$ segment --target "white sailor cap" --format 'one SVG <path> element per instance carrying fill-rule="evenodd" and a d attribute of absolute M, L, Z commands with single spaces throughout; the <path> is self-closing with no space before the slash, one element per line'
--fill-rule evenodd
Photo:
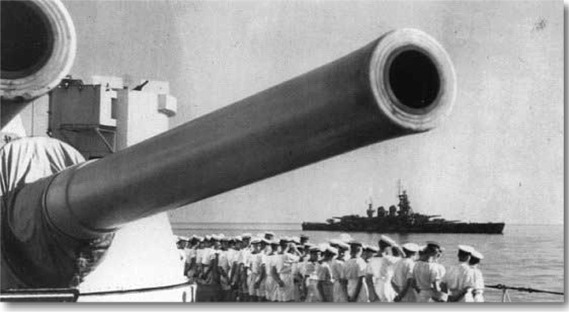
<path fill-rule="evenodd" d="M 427 247 L 431 246 L 432 247 L 439 250 L 441 252 L 443 252 L 445 250 L 441 245 L 441 244 L 435 241 L 427 241 L 426 244 L 427 242 Z"/>
<path fill-rule="evenodd" d="M 350 249 L 350 245 L 344 242 L 340 241 L 338 245 L 337 243 L 338 249 L 348 250 Z"/>
<path fill-rule="evenodd" d="M 379 252 L 379 248 L 377 247 L 366 245 L 364 245 L 363 248 L 363 250 L 372 252 L 376 253 Z"/>
<path fill-rule="evenodd" d="M 270 244 L 270 240 L 267 239 L 263 237 L 261 239 L 261 243 L 264 243 L 268 245 Z"/>
<path fill-rule="evenodd" d="M 189 241 L 189 238 L 185 236 L 178 236 L 178 240 L 183 241 Z"/>
<path fill-rule="evenodd" d="M 291 241 L 296 244 L 300 244 L 300 238 L 296 236 L 292 237 L 291 236 Z"/>
<path fill-rule="evenodd" d="M 325 251 L 335 255 L 338 255 L 338 249 L 334 248 L 335 247 L 328 246 Z"/>
<path fill-rule="evenodd" d="M 458 249 L 461 251 L 465 252 L 469 254 L 471 254 L 474 249 L 472 246 L 466 245 L 458 245 Z"/>
<path fill-rule="evenodd" d="M 228 237 L 224 236 L 220 238 L 220 241 L 225 242 L 227 242 L 231 239 Z"/>
<path fill-rule="evenodd" d="M 270 244 L 273 245 L 278 245 L 280 244 L 280 240 L 278 239 L 272 239 L 271 241 L 270 239 Z"/>
<path fill-rule="evenodd" d="M 257 244 L 261 243 L 261 238 L 257 237 L 253 237 L 251 240 L 251 244 Z"/>
<path fill-rule="evenodd" d="M 211 240 L 212 236 L 210 235 L 206 235 L 205 238 L 205 240 Z"/>
<path fill-rule="evenodd" d="M 418 252 L 420 249 L 419 245 L 418 245 L 414 243 L 406 243 L 402 245 L 402 248 L 407 250 L 411 252 Z"/>
<path fill-rule="evenodd" d="M 322 251 L 326 250 L 329 246 L 330 248 L 330 245 L 326 243 L 322 243 L 318 244 L 318 246 L 320 249 Z"/>
<path fill-rule="evenodd" d="M 216 234 L 212 234 L 214 235 L 211 235 L 211 239 L 217 241 L 218 241 L 222 238 L 218 235 Z"/>
<path fill-rule="evenodd" d="M 233 239 L 236 241 L 242 241 L 242 237 L 240 236 L 235 236 Z"/>
<path fill-rule="evenodd" d="M 394 246 L 397 245 L 395 241 L 389 237 L 385 235 L 381 235 L 380 237 L 380 241 L 382 241 L 390 245 L 390 246 Z"/>
<path fill-rule="evenodd" d="M 306 248 L 310 249 L 314 247 L 315 247 L 315 245 L 311 243 L 305 243 L 304 246 L 304 248 Z"/>
<path fill-rule="evenodd" d="M 319 246 L 313 245 L 309 248 L 309 252 L 321 252 L 324 250 Z"/>
<path fill-rule="evenodd" d="M 245 239 L 246 238 L 251 238 L 252 236 L 252 234 L 250 233 L 245 233 L 240 236 L 243 236 L 241 237 Z"/>
<path fill-rule="evenodd" d="M 425 251 L 427 247 L 427 245 L 421 245 L 419 248 L 420 251 Z"/>
<path fill-rule="evenodd" d="M 197 236 L 196 238 L 199 242 L 203 242 L 205 240 L 204 237 L 200 236 Z"/>
<path fill-rule="evenodd" d="M 471 253 L 471 257 L 476 258 L 481 260 L 484 259 L 484 256 L 479 252 L 473 249 Z"/>
<path fill-rule="evenodd" d="M 329 242 L 329 244 L 333 246 L 336 245 L 336 246 L 340 244 L 338 243 L 342 242 L 338 239 L 330 239 Z"/>

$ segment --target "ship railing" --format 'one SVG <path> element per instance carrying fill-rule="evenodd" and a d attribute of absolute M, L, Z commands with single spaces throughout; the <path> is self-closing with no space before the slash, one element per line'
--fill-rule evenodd
<path fill-rule="evenodd" d="M 512 302 L 508 291 L 510 290 L 522 292 L 533 293 L 541 293 L 565 296 L 564 292 L 560 292 L 530 288 L 526 287 L 517 287 L 509 286 L 501 284 L 498 284 L 494 285 L 485 285 L 485 288 L 487 288 L 499 290 L 502 292 L 502 301 L 500 302 Z"/>
<path fill-rule="evenodd" d="M 197 283 L 189 281 L 187 282 L 163 286 L 140 288 L 90 292 L 81 292 L 75 288 L 46 288 L 24 289 L 9 289 L 0 291 L 0 302 L 76 302 L 82 297 L 101 297 L 113 295 L 124 295 L 142 293 L 147 293 L 155 291 L 160 291 L 171 290 L 181 288 L 186 288 L 180 302 L 196 302 Z"/>

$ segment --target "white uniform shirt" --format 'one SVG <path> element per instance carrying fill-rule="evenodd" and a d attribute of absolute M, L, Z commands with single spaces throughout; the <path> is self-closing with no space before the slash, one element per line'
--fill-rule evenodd
<path fill-rule="evenodd" d="M 473 289 L 475 287 L 474 282 L 474 270 L 466 263 L 460 263 L 460 264 L 452 266 L 446 273 L 442 281 L 447 284 L 448 289 L 454 294 L 463 290 L 469 288 Z"/>
<path fill-rule="evenodd" d="M 197 249 L 196 252 L 196 262 L 197 264 L 201 264 L 202 262 L 203 257 L 204 253 L 204 249 L 202 247 L 201 249 Z"/>
<path fill-rule="evenodd" d="M 445 274 L 445 270 L 443 266 L 437 263 L 433 262 L 418 261 L 415 265 L 413 271 L 413 276 L 416 281 L 417 287 L 421 290 L 432 290 L 432 283 L 437 282 L 441 282 Z"/>
<path fill-rule="evenodd" d="M 348 296 L 354 296 L 358 283 L 358 279 L 366 275 L 367 263 L 360 257 L 350 259 L 345 262 L 344 273 L 345 277 L 348 282 L 347 288 L 348 292 Z M 362 284 L 360 291 L 357 298 L 356 297 L 356 302 L 369 302 L 369 294 L 366 281 L 364 281 Z"/>
<path fill-rule="evenodd" d="M 204 253 L 202 257 L 202 262 L 200 262 L 204 265 L 210 265 L 212 260 L 215 258 L 215 254 L 216 254 L 215 250 L 212 248 L 205 248 L 204 251 Z"/>
<path fill-rule="evenodd" d="M 474 301 L 477 302 L 484 302 L 483 292 L 484 288 L 484 281 L 483 276 L 481 271 L 478 267 L 474 267 L 472 268 L 474 275 L 474 289 L 477 293 L 474 297 Z"/>
<path fill-rule="evenodd" d="M 413 269 L 415 265 L 415 261 L 409 258 L 404 258 L 397 262 L 394 267 L 392 281 L 396 285 L 401 289 L 398 290 L 403 290 L 403 288 L 406 284 L 408 279 L 413 278 Z"/>
<path fill-rule="evenodd" d="M 330 264 L 332 277 L 333 281 L 337 281 L 341 279 L 345 279 L 345 271 L 344 273 L 345 262 L 342 260 L 333 259 Z"/>
<path fill-rule="evenodd" d="M 289 253 L 285 253 L 277 256 L 274 263 L 275 266 L 278 274 L 292 274 L 293 272 L 293 264 L 299 261 L 299 257 Z"/>
<path fill-rule="evenodd" d="M 229 252 L 230 251 L 226 250 L 221 252 L 219 256 L 218 267 L 222 268 L 228 274 L 231 268 L 229 262 Z"/>
<path fill-rule="evenodd" d="M 374 257 L 370 258 L 366 268 L 366 273 L 372 275 L 374 280 L 374 285 L 376 280 L 391 281 L 394 273 L 394 266 L 401 258 L 390 256 L 385 256 L 381 257 Z"/>

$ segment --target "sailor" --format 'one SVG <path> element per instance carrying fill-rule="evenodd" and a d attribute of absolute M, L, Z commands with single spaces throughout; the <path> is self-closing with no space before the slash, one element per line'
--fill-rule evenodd
<path fill-rule="evenodd" d="M 212 256 L 213 249 L 212 247 L 213 243 L 211 235 L 206 235 L 204 241 L 204 246 L 202 255 L 201 260 L 201 271 L 200 280 L 204 280 L 208 278 L 207 277 L 210 271 L 210 267 Z"/>
<path fill-rule="evenodd" d="M 278 255 L 279 241 L 274 238 L 270 243 L 270 251 L 265 260 L 264 266 L 265 272 L 265 297 L 267 301 L 276 302 L 277 297 L 277 288 L 278 286 L 272 274 L 273 266 L 275 266 L 275 260 Z"/>
<path fill-rule="evenodd" d="M 275 261 L 275 265 L 272 272 L 278 285 L 277 292 L 277 301 L 282 302 L 290 302 L 295 301 L 295 293 L 294 272 L 293 272 L 295 265 L 300 260 L 299 254 L 300 254 L 296 247 L 296 244 L 289 238 L 285 238 L 283 248 L 279 256 L 276 257 Z"/>
<path fill-rule="evenodd" d="M 262 237 L 260 245 L 260 251 L 255 259 L 257 263 L 257 278 L 254 286 L 256 290 L 256 294 L 258 301 L 262 301 L 262 302 L 266 301 L 266 272 L 265 268 L 267 260 L 268 253 L 270 248 L 270 241 Z"/>
<path fill-rule="evenodd" d="M 220 252 L 221 250 L 218 260 L 218 267 L 220 278 L 220 282 L 223 295 L 222 296 L 222 301 L 233 301 L 234 299 L 232 295 L 230 280 L 230 264 L 229 258 L 230 254 L 229 250 L 231 250 L 229 246 L 229 237 L 222 237 L 220 240 L 221 245 Z"/>
<path fill-rule="evenodd" d="M 371 289 L 369 293 L 373 293 L 370 299 L 374 299 L 383 302 L 392 302 L 397 294 L 392 287 L 391 283 L 394 272 L 394 266 L 401 258 L 391 255 L 391 248 L 398 250 L 401 249 L 394 240 L 385 235 L 381 235 L 379 242 L 378 240 L 379 251 L 376 256 L 369 260 L 367 272 L 368 278 L 369 281 L 370 277 L 373 284 L 373 289 Z"/>
<path fill-rule="evenodd" d="M 473 270 L 474 274 L 474 281 L 473 298 L 474 302 L 484 302 L 484 295 L 483 297 L 484 289 L 484 281 L 482 272 L 479 268 L 479 264 L 482 259 L 484 259 L 483 255 L 479 251 L 473 250 L 470 257 L 469 264 Z"/>
<path fill-rule="evenodd" d="M 377 258 L 381 255 L 378 255 L 379 249 L 372 246 L 366 245 L 364 244 L 362 247 L 362 258 L 366 263 L 366 276 L 365 281 L 367 285 L 369 292 L 369 301 L 372 302 L 380 301 L 374 289 L 374 284 L 373 280 L 372 267 L 380 264 L 381 258 Z"/>
<path fill-rule="evenodd" d="M 251 251 L 250 252 L 250 247 L 251 233 L 245 233 L 241 235 L 242 239 L 242 245 L 237 257 L 236 266 L 237 264 L 237 272 L 236 289 L 237 287 L 239 301 L 244 302 L 249 301 L 249 295 L 247 281 L 247 272 L 246 263 Z"/>
<path fill-rule="evenodd" d="M 246 267 L 248 271 L 248 278 L 247 282 L 248 290 L 250 301 L 255 302 L 259 301 L 257 292 L 256 283 L 259 275 L 259 271 L 260 261 L 259 262 L 260 255 L 260 251 L 261 237 L 255 237 L 251 239 L 251 252 L 249 257 L 247 260 Z"/>
<path fill-rule="evenodd" d="M 334 302 L 347 302 L 347 282 L 345 278 L 344 272 L 345 262 L 345 253 L 349 251 L 349 245 L 338 239 L 331 239 L 330 242 L 331 247 L 337 248 L 338 254 L 330 263 L 330 265 L 333 283 L 333 293 L 332 297 Z"/>
<path fill-rule="evenodd" d="M 203 256 L 205 252 L 205 247 L 206 243 L 205 241 L 205 237 L 198 237 L 198 245 L 196 249 L 196 266 L 194 275 L 196 280 L 200 278 L 203 271 L 202 262 Z"/>
<path fill-rule="evenodd" d="M 418 255 L 419 247 L 417 244 L 411 243 L 402 244 L 402 249 L 405 257 L 396 263 L 393 270 L 392 287 L 397 294 L 394 299 L 394 302 L 416 302 L 417 298 L 417 293 L 413 286 L 413 269 Z"/>
<path fill-rule="evenodd" d="M 350 250 L 351 258 L 345 262 L 344 274 L 347 281 L 348 302 L 369 302 L 369 294 L 367 285 L 365 281 L 367 263 L 361 258 L 362 250 L 362 243 L 354 240 L 350 242 Z"/>
<path fill-rule="evenodd" d="M 199 244 L 199 238 L 196 236 L 194 234 L 190 240 L 190 243 L 187 247 L 187 263 L 185 269 L 185 275 L 192 280 L 195 278 L 196 266 L 197 248 Z"/>
<path fill-rule="evenodd" d="M 469 262 L 472 253 L 474 249 L 470 246 L 466 245 L 458 245 L 458 264 L 450 267 L 447 271 L 443 279 L 443 287 L 447 288 L 449 292 L 448 302 L 473 302 L 472 291 L 474 287 L 474 270 L 470 267 Z"/>
<path fill-rule="evenodd" d="M 209 301 L 217 302 L 222 300 L 222 294 L 223 294 L 220 283 L 218 265 L 218 255 L 219 241 L 220 237 L 217 235 L 208 236 L 209 240 L 205 250 L 206 250 L 203 256 L 202 261 L 203 268 L 202 277 L 198 282 L 197 294 L 196 295 L 196 300 L 200 302 Z"/>
<path fill-rule="evenodd" d="M 309 256 L 308 260 L 304 265 L 302 273 L 304 277 L 305 295 L 305 302 L 322 302 L 323 300 L 318 290 L 318 280 L 317 273 L 319 265 L 320 258 L 323 251 L 319 246 L 312 246 L 309 250 Z"/>
<path fill-rule="evenodd" d="M 427 244 L 420 259 L 416 263 L 413 270 L 413 275 L 418 292 L 417 302 L 445 302 L 447 298 L 441 287 L 441 283 L 445 273 L 444 267 L 437 262 L 442 255 L 443 249 L 437 242 L 427 242 Z"/>
<path fill-rule="evenodd" d="M 229 280 L 232 287 L 232 295 L 233 300 L 231 301 L 239 300 L 239 283 L 238 285 L 240 275 L 238 273 L 238 267 L 239 267 L 238 263 L 239 253 L 242 248 L 243 240 L 241 236 L 235 236 L 230 242 L 230 244 L 233 240 L 232 249 L 228 250 L 228 259 L 230 270 Z"/>
<path fill-rule="evenodd" d="M 294 297 L 293 302 L 303 302 L 305 298 L 301 298 L 302 293 L 303 289 L 304 289 L 302 285 L 303 281 L 303 277 L 301 273 L 307 260 L 307 258 L 304 258 L 303 247 L 300 243 L 300 237 L 292 237 L 292 241 L 295 245 L 297 251 L 298 261 L 292 264 L 292 270 L 293 280 L 294 286 L 293 293 Z"/>
<path fill-rule="evenodd" d="M 322 259 L 318 268 L 316 272 L 317 280 L 317 288 L 319 295 L 323 302 L 333 302 L 333 278 L 331 270 L 331 262 L 338 254 L 338 250 L 331 246 L 327 246 L 324 250 Z"/>

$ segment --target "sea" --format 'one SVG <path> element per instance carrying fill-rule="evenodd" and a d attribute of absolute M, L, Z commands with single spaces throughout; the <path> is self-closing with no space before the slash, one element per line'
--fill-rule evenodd
<path fill-rule="evenodd" d="M 564 293 L 564 225 L 512 225 L 506 224 L 503 234 L 387 234 L 399 243 L 414 242 L 421 245 L 428 241 L 438 241 L 445 249 L 440 262 L 447 267 L 456 263 L 457 245 L 462 244 L 471 245 L 483 254 L 484 258 L 479 265 L 484 275 L 485 285 L 504 285 L 512 287 L 529 288 Z M 174 234 L 183 236 L 215 234 L 221 233 L 232 236 L 240 235 L 247 232 L 254 235 L 268 231 L 272 231 L 278 236 L 298 236 L 302 234 L 309 235 L 311 243 L 323 243 L 332 238 L 338 238 L 343 232 L 311 231 L 302 231 L 300 223 L 172 223 Z M 564 302 L 566 296 L 560 295 L 508 290 L 506 296 L 513 302 L 530 302 L 534 303 L 555 302 Z M 351 237 L 367 244 L 376 246 L 381 234 L 373 233 L 362 233 L 350 232 Z M 491 288 L 485 288 L 485 302 L 503 302 L 504 291 Z"/>

